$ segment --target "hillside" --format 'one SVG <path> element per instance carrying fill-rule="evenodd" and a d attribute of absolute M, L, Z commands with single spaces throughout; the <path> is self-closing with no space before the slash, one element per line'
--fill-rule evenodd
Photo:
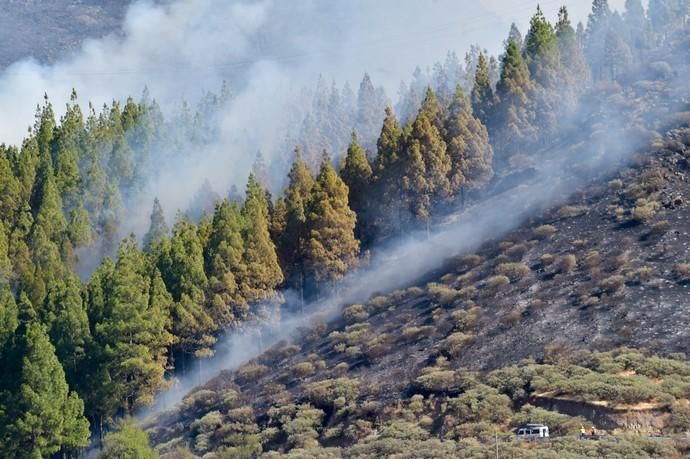
<path fill-rule="evenodd" d="M 262 450 L 291 451 L 286 457 L 460 457 L 480 457 L 492 451 L 495 431 L 507 439 L 511 428 L 529 420 L 548 423 L 559 440 L 529 447 L 501 442 L 503 451 L 521 457 L 579 457 L 594 453 L 608 457 L 673 457 L 689 451 L 682 440 L 619 436 L 596 443 L 572 439 L 583 423 L 623 435 L 631 431 L 651 435 L 683 433 L 688 421 L 690 330 L 688 291 L 690 272 L 688 245 L 690 128 L 672 130 L 632 157 L 619 172 L 601 171 L 571 196 L 502 237 L 447 262 L 443 268 L 404 289 L 379 294 L 364 304 L 348 305 L 336 321 L 313 321 L 292 339 L 280 343 L 235 370 L 225 372 L 188 395 L 178 408 L 145 423 L 153 441 L 164 453 L 184 444 L 203 457 L 252 457 Z M 515 188 L 503 192 L 498 184 L 486 199 L 505 199 Z M 533 407 L 561 408 L 565 414 Z"/>
<path fill-rule="evenodd" d="M 514 24 L 499 57 L 472 46 L 462 63 L 455 52 L 400 87 L 396 104 L 365 73 L 355 94 L 346 82 L 318 81 L 316 90 L 302 94 L 307 107 L 285 115 L 301 134 L 266 156 L 240 141 L 283 124 L 251 116 L 255 103 L 282 114 L 266 94 L 223 87 L 175 110 L 149 93 L 95 106 L 76 88 L 61 108 L 46 94 L 21 142 L 0 147 L 0 456 L 18 458 L 322 458 L 588 457 L 679 458 L 690 454 L 689 251 L 690 93 L 690 7 L 679 0 L 628 1 L 623 12 L 611 11 L 606 0 L 594 0 L 587 24 L 573 25 L 565 5 L 551 22 L 537 6 L 524 37 Z M 171 9 L 157 4 L 137 17 L 136 32 L 125 26 L 122 33 L 189 43 L 182 54 L 199 55 L 220 29 L 262 34 L 264 16 L 284 11 L 273 2 L 175 1 Z M 12 2 L 31 25 L 62 37 L 86 37 L 81 25 L 64 32 L 77 16 L 105 34 L 100 15 L 116 16 L 114 2 Z M 122 40 L 100 48 L 137 66 L 160 54 L 157 40 Z M 514 438 L 515 427 L 536 422 L 550 426 L 552 439 L 527 443 Z M 248 68 L 261 67 L 261 87 L 281 80 L 279 68 L 252 55 Z M 41 44 L 48 62 L 66 42 Z M 348 14 L 368 16 L 374 11 L 347 3 Z M 338 21 L 338 11 L 320 3 L 315 8 Z M 200 89 L 204 80 L 179 78 L 181 84 Z M 17 91 L 21 77 L 8 79 L 6 93 Z M 44 95 L 39 78 L 28 91 Z M 91 56 L 82 68 L 100 68 Z M 400 46 L 390 58 L 412 51 Z M 230 43 L 244 49 L 251 41 Z"/>
<path fill-rule="evenodd" d="M 129 1 L 117 0 L 2 0 L 0 3 L 3 13 L 0 17 L 0 39 L 3 44 L 0 54 L 0 68 L 6 67 L 18 60 L 31 57 L 44 64 L 53 62 L 70 51 L 77 49 L 85 39 L 101 37 L 119 30 Z"/>

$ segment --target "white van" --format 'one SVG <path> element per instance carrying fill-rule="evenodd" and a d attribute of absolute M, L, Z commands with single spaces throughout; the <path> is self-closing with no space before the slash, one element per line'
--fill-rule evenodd
<path fill-rule="evenodd" d="M 523 426 L 518 429 L 516 435 L 518 439 L 529 440 L 535 440 L 547 438 L 549 437 L 549 427 L 541 424 L 528 424 Z"/>

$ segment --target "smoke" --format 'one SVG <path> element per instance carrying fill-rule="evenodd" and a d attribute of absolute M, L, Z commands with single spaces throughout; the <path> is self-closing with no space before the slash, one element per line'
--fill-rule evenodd
<path fill-rule="evenodd" d="M 130 5 L 121 32 L 96 40 L 86 40 L 80 49 L 53 65 L 43 65 L 31 59 L 13 64 L 0 75 L 0 140 L 18 144 L 33 119 L 35 105 L 46 92 L 60 113 L 74 87 L 82 104 L 90 100 L 95 107 L 131 96 L 137 97 L 146 86 L 167 114 L 176 110 L 184 99 L 193 106 L 208 91 L 216 91 L 228 80 L 233 98 L 217 118 L 218 136 L 208 146 L 191 145 L 188 159 L 157 165 L 156 173 L 133 203 L 126 203 L 129 211 L 122 233 L 145 231 L 153 197 L 158 196 L 171 218 L 177 209 L 185 209 L 193 195 L 206 180 L 222 195 L 234 184 L 242 189 L 257 150 L 262 150 L 269 163 L 284 160 L 293 147 L 285 144 L 292 123 L 303 118 L 304 112 L 301 88 L 312 86 L 321 73 L 327 81 L 350 82 L 354 88 L 366 70 L 375 82 L 394 95 L 400 81 L 418 65 L 425 67 L 442 60 L 449 49 L 462 54 L 473 43 L 480 43 L 494 53 L 498 53 L 511 21 L 518 19 L 525 30 L 527 19 L 536 6 L 534 0 L 476 2 L 468 0 L 400 0 L 329 2 L 310 0 L 283 2 L 272 0 L 196 0 L 156 2 L 143 0 Z M 584 19 L 586 2 L 567 1 L 578 19 Z M 553 18 L 561 0 L 546 0 L 541 7 Z"/>

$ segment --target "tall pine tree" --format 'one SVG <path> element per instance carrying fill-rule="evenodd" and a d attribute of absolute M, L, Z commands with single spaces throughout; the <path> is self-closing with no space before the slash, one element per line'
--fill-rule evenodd
<path fill-rule="evenodd" d="M 356 238 L 354 233 L 356 221 L 356 215 L 350 208 L 348 202 L 348 188 L 336 173 L 327 157 L 325 157 L 307 206 L 307 218 L 306 222 L 307 232 L 304 250 L 305 264 L 308 272 L 317 282 L 341 280 L 349 269 L 356 265 L 359 248 L 359 242 Z"/>

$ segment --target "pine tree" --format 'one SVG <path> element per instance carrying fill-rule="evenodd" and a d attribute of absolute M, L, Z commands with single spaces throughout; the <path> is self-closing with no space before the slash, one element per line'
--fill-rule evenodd
<path fill-rule="evenodd" d="M 611 13 L 607 0 L 593 0 L 592 11 L 589 16 L 585 33 L 585 53 L 594 77 L 595 81 L 603 79 L 605 46 L 606 38 L 609 28 L 609 24 Z"/>
<path fill-rule="evenodd" d="M 443 128 L 443 122 L 444 114 L 438 99 L 432 88 L 430 86 L 426 88 L 425 96 L 421 104 L 419 112 L 425 115 L 426 117 L 437 130 L 441 132 Z"/>
<path fill-rule="evenodd" d="M 528 145 L 537 139 L 537 131 L 534 123 L 536 115 L 533 102 L 531 98 L 535 89 L 530 77 L 529 70 L 516 44 L 512 42 L 508 45 L 502 64 L 501 76 L 496 89 L 496 106 L 493 118 L 489 126 L 493 128 L 494 147 L 499 155 L 499 167 L 504 167 L 509 157 L 514 154 L 519 153 Z"/>
<path fill-rule="evenodd" d="M 80 203 L 70 211 L 70 219 L 67 228 L 67 234 L 69 239 L 74 247 L 81 247 L 90 245 L 93 241 L 94 237 L 90 217 L 82 203 Z"/>
<path fill-rule="evenodd" d="M 55 354 L 55 349 L 51 343 L 43 326 L 34 320 L 30 320 L 20 326 L 12 354 L 8 365 L 3 364 L 4 372 L 0 385 L 5 389 L 2 393 L 4 399 L 0 404 L 5 406 L 7 411 L 0 419 L 0 438 L 3 444 L 3 452 L 7 457 L 26 458 L 34 458 L 47 457 L 59 451 L 73 451 L 88 445 L 89 437 L 89 423 L 83 416 L 83 403 L 75 393 L 69 391 L 64 372 Z"/>
<path fill-rule="evenodd" d="M 451 189 L 454 195 L 459 193 L 464 198 L 464 189 L 476 189 L 488 182 L 493 175 L 493 150 L 490 144 L 487 130 L 480 120 L 474 116 L 471 105 L 462 87 L 458 86 L 445 123 L 445 139 L 451 164 L 449 176 Z"/>
<path fill-rule="evenodd" d="M 503 44 L 504 48 L 506 48 L 508 44 L 512 41 L 517 45 L 519 49 L 522 49 L 524 45 L 524 40 L 521 32 L 518 27 L 515 23 L 511 23 L 511 26 L 507 40 L 505 40 Z"/>
<path fill-rule="evenodd" d="M 23 204 L 21 184 L 19 180 L 15 177 L 11 162 L 3 148 L 0 145 L 0 218 L 5 221 L 9 228 L 13 227 L 19 215 L 18 214 Z"/>
<path fill-rule="evenodd" d="M 626 40 L 634 51 L 639 60 L 642 56 L 642 51 L 649 47 L 650 41 L 648 22 L 644 8 L 641 0 L 626 0 L 625 5 L 625 11 L 623 17 L 627 34 L 626 35 Z"/>
<path fill-rule="evenodd" d="M 376 137 L 376 132 L 382 116 L 386 103 L 385 99 L 374 86 L 369 75 L 365 74 L 359 88 L 357 99 L 357 110 L 355 128 L 359 135 L 366 148 L 370 143 L 373 143 Z"/>
<path fill-rule="evenodd" d="M 71 209 L 79 200 L 81 185 L 81 177 L 78 164 L 81 152 L 81 139 L 84 134 L 84 127 L 83 116 L 79 107 L 76 103 L 76 94 L 73 90 L 71 104 L 67 104 L 67 110 L 61 121 L 60 126 L 56 128 L 52 146 L 52 155 L 55 168 L 55 178 L 56 184 L 66 208 Z"/>
<path fill-rule="evenodd" d="M 648 12 L 648 16 L 655 32 L 663 37 L 667 35 L 667 29 L 672 21 L 674 13 L 671 0 L 649 0 Z"/>
<path fill-rule="evenodd" d="M 377 144 L 378 155 L 376 159 L 374 170 L 374 178 L 375 188 L 381 197 L 378 201 L 377 208 L 371 212 L 379 216 L 374 222 L 380 237 L 384 234 L 390 234 L 399 231 L 402 226 L 402 192 L 401 179 L 403 171 L 402 150 L 402 131 L 393 111 L 388 106 L 379 138 Z"/>
<path fill-rule="evenodd" d="M 305 232 L 306 213 L 305 208 L 314 183 L 314 179 L 302 156 L 301 150 L 295 149 L 295 159 L 288 174 L 289 182 L 285 195 L 286 214 L 285 219 L 285 228 L 280 238 L 278 246 L 280 251 L 279 255 L 285 276 L 292 285 L 294 276 L 303 273 L 303 265 L 301 257 L 301 245 Z"/>
<path fill-rule="evenodd" d="M 402 183 L 408 208 L 417 220 L 425 222 L 428 228 L 432 206 L 437 202 L 448 199 L 451 194 L 450 182 L 448 176 L 451 169 L 451 162 L 447 151 L 447 147 L 438 130 L 427 117 L 421 109 L 417 117 L 410 129 L 409 136 L 406 142 Z"/>
<path fill-rule="evenodd" d="M 567 8 L 564 5 L 559 11 L 558 21 L 555 28 L 560 53 L 561 73 L 561 78 L 565 79 L 563 86 L 570 90 L 569 92 L 579 96 L 591 77 L 589 68 L 586 62 L 581 46 L 578 42 L 577 36 L 570 21 Z"/>
<path fill-rule="evenodd" d="M 245 268 L 240 279 L 240 287 L 244 298 L 251 303 L 275 298 L 275 288 L 284 280 L 275 247 L 270 237 L 268 217 L 268 205 L 265 198 L 265 192 L 252 174 L 250 175 L 247 186 L 246 197 L 241 213 L 244 224 L 242 234 L 244 243 L 243 264 Z"/>
<path fill-rule="evenodd" d="M 632 54 L 630 49 L 618 33 L 613 30 L 610 30 L 606 37 L 604 64 L 610 79 L 614 80 L 632 64 Z"/>
<path fill-rule="evenodd" d="M 14 335 L 19 323 L 19 311 L 13 295 L 10 289 L 9 283 L 0 274 L 0 362 L 2 362 L 3 356 L 7 351 L 10 342 Z M 0 409 L 1 411 L 1 402 Z"/>
<path fill-rule="evenodd" d="M 261 151 L 258 151 L 254 162 L 252 168 L 252 172 L 258 181 L 264 189 L 268 189 L 270 183 L 270 179 L 267 165 L 263 155 Z"/>
<path fill-rule="evenodd" d="M 355 213 L 357 217 L 357 235 L 360 240 L 370 237 L 372 221 L 369 212 L 370 207 L 369 203 L 373 171 L 364 151 L 358 143 L 356 134 L 353 130 L 351 141 L 342 167 L 340 171 L 340 176 L 349 189 L 348 199 L 350 207 Z"/>
<path fill-rule="evenodd" d="M 488 62 L 484 54 L 480 53 L 475 75 L 474 84 L 471 95 L 474 111 L 482 123 L 486 125 L 489 121 L 491 116 L 494 99 L 494 94 L 489 71 Z"/>
<path fill-rule="evenodd" d="M 152 212 L 151 212 L 149 229 L 144 237 L 143 242 L 145 250 L 149 251 L 156 245 L 166 238 L 169 232 L 169 229 L 167 225 L 162 207 L 157 197 L 154 200 Z"/>
<path fill-rule="evenodd" d="M 215 341 L 213 334 L 218 328 L 206 307 L 206 300 L 205 293 L 208 283 L 204 268 L 203 247 L 195 225 L 187 217 L 179 216 L 173 230 L 172 238 L 164 241 L 157 264 L 167 288 L 171 294 L 175 303 L 172 314 L 172 326 L 173 334 L 177 340 L 176 346 L 182 354 L 192 354 L 196 352 L 207 354 L 207 350 Z"/>
<path fill-rule="evenodd" d="M 217 204 L 212 221 L 209 241 L 204 250 L 205 265 L 212 297 L 210 298 L 214 320 L 221 328 L 246 318 L 246 310 L 243 299 L 239 294 L 238 277 L 241 277 L 244 269 L 242 262 L 244 247 L 242 236 L 243 223 L 239 207 L 226 199 Z"/>
<path fill-rule="evenodd" d="M 99 300 L 102 304 L 91 305 L 90 309 L 101 308 L 99 320 L 91 324 L 101 363 L 95 370 L 95 376 L 108 375 L 101 381 L 105 394 L 100 394 L 106 406 L 124 409 L 131 413 L 138 407 L 152 403 L 154 394 L 167 383 L 164 378 L 167 361 L 167 349 L 173 340 L 168 331 L 170 318 L 168 310 L 161 308 L 159 304 L 150 304 L 152 279 L 143 253 L 138 250 L 135 241 L 132 237 L 123 241 L 118 250 L 118 260 L 102 288 L 104 296 Z M 108 412 L 106 416 L 112 416 L 116 412 Z"/>
<path fill-rule="evenodd" d="M 525 40 L 525 59 L 529 68 L 531 77 L 541 86 L 547 88 L 551 88 L 557 84 L 557 76 L 560 59 L 557 36 L 552 26 L 547 20 L 538 6 L 537 11 L 530 20 L 530 27 Z"/>
<path fill-rule="evenodd" d="M 99 455 L 99 459 L 155 459 L 159 456 L 155 451 L 150 448 L 148 435 L 131 419 L 126 419 L 119 422 L 114 431 L 107 434 L 104 440 L 103 448 Z"/>
<path fill-rule="evenodd" d="M 306 222 L 307 232 L 304 257 L 306 269 L 317 282 L 341 280 L 349 269 L 356 265 L 359 248 L 359 242 L 355 236 L 356 215 L 350 208 L 348 204 L 348 187 L 338 176 L 327 158 L 323 158 L 322 165 L 307 206 L 307 218 Z"/>
<path fill-rule="evenodd" d="M 47 237 L 54 241 L 58 240 L 66 228 L 67 224 L 63 213 L 61 200 L 52 175 L 48 175 L 42 185 L 40 199 L 36 202 L 35 225 L 41 226 Z"/>
<path fill-rule="evenodd" d="M 81 292 L 82 288 L 80 280 L 75 275 L 68 275 L 65 279 L 56 281 L 49 287 L 46 302 L 40 312 L 42 322 L 47 325 L 50 338 L 55 347 L 55 352 L 65 371 L 69 384 L 74 387 L 78 378 L 80 363 L 84 360 L 87 343 L 91 339 L 87 314 L 82 299 Z"/>

